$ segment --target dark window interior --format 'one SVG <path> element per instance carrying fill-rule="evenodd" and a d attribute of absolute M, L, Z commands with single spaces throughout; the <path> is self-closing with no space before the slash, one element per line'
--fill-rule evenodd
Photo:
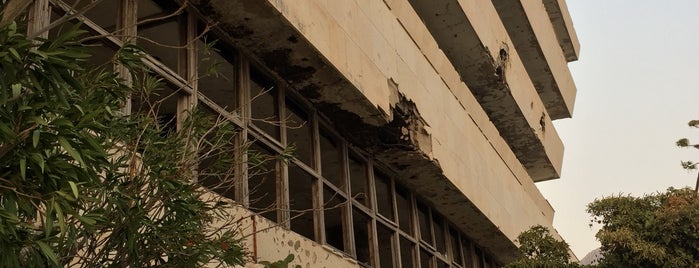
<path fill-rule="evenodd" d="M 421 247 L 420 248 L 420 260 L 421 268 L 427 268 L 434 267 L 432 264 L 432 254 L 428 252 L 428 251 Z"/>
<path fill-rule="evenodd" d="M 378 248 L 378 252 L 380 264 L 380 267 L 394 267 L 393 253 L 394 251 L 393 242 L 393 238 L 394 232 L 383 224 L 377 223 L 377 239 L 379 247 Z"/>
<path fill-rule="evenodd" d="M 289 194 L 289 203 L 291 220 L 290 222 L 291 230 L 313 240 L 315 239 L 314 232 L 314 220 L 313 189 L 313 185 L 316 180 L 315 178 L 296 165 L 290 165 L 289 168 L 288 182 Z"/>
<path fill-rule="evenodd" d="M 452 228 L 449 228 L 451 251 L 450 255 L 452 256 L 452 260 L 461 265 L 463 265 L 463 259 L 461 255 L 462 250 L 460 248 L 460 243 L 458 231 Z"/>
<path fill-rule="evenodd" d="M 360 160 L 356 157 L 350 154 L 349 160 L 350 176 L 351 190 L 352 194 L 352 198 L 367 206 L 370 206 L 370 203 L 368 191 L 368 185 L 367 171 L 366 164 Z"/>
<path fill-rule="evenodd" d="M 313 168 L 313 151 L 312 126 L 308 120 L 308 115 L 300 108 L 292 102 L 286 100 L 286 117 L 287 145 L 293 146 L 293 152 L 296 157 L 307 165 Z"/>
<path fill-rule="evenodd" d="M 399 225 L 400 229 L 409 234 L 413 234 L 412 223 L 412 209 L 410 203 L 410 194 L 408 190 L 397 184 L 396 185 L 396 199 L 397 211 L 399 219 Z"/>
<path fill-rule="evenodd" d="M 418 201 L 417 206 L 418 218 L 420 234 L 421 239 L 427 243 L 432 244 L 432 236 L 430 222 L 429 212 L 429 208 Z"/>
<path fill-rule="evenodd" d="M 248 170 L 249 178 L 248 183 L 249 191 L 249 208 L 253 211 L 273 221 L 277 222 L 277 215 L 276 211 L 277 207 L 277 161 L 273 156 L 275 154 L 270 150 L 258 143 L 253 143 L 248 150 Z"/>
<path fill-rule="evenodd" d="M 170 15 L 173 10 L 167 9 L 153 1 L 146 0 L 142 0 L 138 2 L 138 35 L 137 44 L 157 60 L 161 62 L 175 72 L 184 76 L 185 52 L 184 45 L 186 44 L 185 35 L 186 24 L 182 21 L 187 15 L 181 14 L 164 19 L 151 19 L 163 17 Z"/>
<path fill-rule="evenodd" d="M 235 113 L 238 106 L 238 93 L 235 81 L 235 63 L 236 58 L 233 53 L 223 53 L 231 50 L 222 45 L 214 39 L 205 37 L 197 40 L 196 47 L 198 58 L 197 73 L 198 71 L 198 90 L 204 95 L 222 108 L 230 113 Z"/>
<path fill-rule="evenodd" d="M 389 177 L 385 175 L 380 172 L 374 172 L 375 176 L 375 184 L 376 196 L 377 200 L 378 212 L 385 217 L 391 220 L 395 220 L 393 209 L 393 191 L 391 187 L 391 181 Z"/>
<path fill-rule="evenodd" d="M 319 138 L 320 144 L 321 162 L 322 174 L 324 178 L 337 187 L 342 190 L 345 190 L 344 174 L 344 168 L 342 162 L 341 152 L 340 148 L 333 138 L 329 134 L 325 133 L 321 129 Z"/>
<path fill-rule="evenodd" d="M 356 257 L 358 261 L 368 265 L 371 259 L 370 250 L 371 243 L 370 242 L 370 218 L 363 212 L 357 209 L 353 209 L 353 219 L 354 233 L 355 247 Z"/>
<path fill-rule="evenodd" d="M 415 267 L 414 258 L 413 256 L 415 244 L 403 236 L 401 236 L 400 239 L 400 245 L 401 263 L 401 267 L 404 268 L 413 268 Z"/>
<path fill-rule="evenodd" d="M 279 113 L 279 96 L 278 91 L 274 84 L 262 76 L 258 71 L 251 69 L 251 79 L 250 83 L 251 91 L 250 95 L 251 101 L 251 117 L 252 123 L 276 140 L 280 140 Z"/>
<path fill-rule="evenodd" d="M 324 207 L 323 211 L 324 215 L 325 231 L 326 243 L 336 248 L 345 251 L 349 251 L 345 247 L 345 233 L 347 229 L 345 225 L 346 213 L 346 199 L 325 185 L 323 194 L 324 200 Z"/>
<path fill-rule="evenodd" d="M 445 254 L 446 252 L 446 243 L 444 227 L 444 222 L 441 216 L 439 216 L 435 213 L 433 213 L 433 224 L 435 243 L 438 252 Z"/>

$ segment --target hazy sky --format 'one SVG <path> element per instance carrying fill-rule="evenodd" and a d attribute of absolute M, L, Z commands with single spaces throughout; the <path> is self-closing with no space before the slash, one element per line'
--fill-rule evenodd
<path fill-rule="evenodd" d="M 699 150 L 675 148 L 675 141 L 683 137 L 699 141 L 699 129 L 689 129 L 687 121 L 699 118 L 699 18 L 699 0 L 658 1 L 654 0 L 566 0 L 581 46 L 579 61 L 568 64 L 578 87 L 573 119 L 557 120 L 555 124 L 565 146 L 562 176 L 557 180 L 537 184 L 556 211 L 554 225 L 579 258 L 600 245 L 594 238 L 596 230 L 589 227 L 589 215 L 585 212 L 586 204 L 599 197 L 622 193 L 637 195 L 662 191 L 670 187 L 695 186 L 696 174 L 681 170 L 680 160 L 699 160 Z"/>

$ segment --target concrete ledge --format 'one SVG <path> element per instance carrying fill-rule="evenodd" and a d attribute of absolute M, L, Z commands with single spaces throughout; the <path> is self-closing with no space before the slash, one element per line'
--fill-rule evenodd
<path fill-rule="evenodd" d="M 542 2 L 534 1 L 493 0 L 493 3 L 528 73 L 548 112 L 552 119 L 566 118 L 571 117 L 576 93 L 576 88 L 569 70 L 562 49 L 559 45 L 553 26 Z"/>
<path fill-rule="evenodd" d="M 565 0 L 545 0 L 543 1 L 552 23 L 559 43 L 565 54 L 567 61 L 576 61 L 578 58 L 580 46 Z"/>
<path fill-rule="evenodd" d="M 443 1 L 438 4 L 428 0 L 410 0 L 409 2 L 425 24 L 436 41 L 454 66 L 461 77 L 517 156 L 535 181 L 540 181 L 559 178 L 561 169 L 563 145 L 553 127 L 550 117 L 527 73 L 516 50 L 491 1 L 483 0 L 451 0 Z"/>

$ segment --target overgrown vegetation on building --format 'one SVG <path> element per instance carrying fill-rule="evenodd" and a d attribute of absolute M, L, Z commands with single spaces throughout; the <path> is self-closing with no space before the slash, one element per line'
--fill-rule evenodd
<path fill-rule="evenodd" d="M 152 112 L 160 103 L 144 101 L 148 106 L 129 116 L 119 112 L 128 97 L 148 100 L 150 95 L 159 93 L 160 84 L 141 63 L 139 50 L 132 46 L 124 46 L 113 60 L 126 67 L 131 75 L 131 82 L 124 81 L 107 66 L 91 66 L 87 63 L 90 56 L 85 47 L 74 41 L 82 33 L 75 27 L 50 40 L 29 40 L 17 23 L 12 22 L 0 29 L 0 181 L 0 267 L 102 267 L 106 266 L 127 267 L 199 267 L 207 263 L 243 264 L 245 254 L 236 228 L 237 220 L 229 209 L 230 203 L 200 187 L 194 181 L 202 176 L 230 176 L 235 159 L 230 142 L 236 130 L 224 120 L 192 111 L 183 122 L 168 121 Z M 179 124 L 178 131 L 173 130 L 173 124 Z"/>

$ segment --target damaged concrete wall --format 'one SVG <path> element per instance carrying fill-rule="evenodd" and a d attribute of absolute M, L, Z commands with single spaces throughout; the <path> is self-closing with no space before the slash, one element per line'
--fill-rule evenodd
<path fill-rule="evenodd" d="M 231 41 L 256 58 L 314 104 L 350 142 L 368 152 L 395 170 L 401 182 L 423 196 L 440 212 L 500 261 L 508 261 L 516 256 L 513 241 L 520 232 L 535 224 L 551 227 L 553 210 L 537 189 L 525 167 L 491 120 L 407 0 L 370 1 L 366 0 L 272 0 L 266 1 L 202 0 L 195 3 L 217 22 Z M 546 125 L 546 135 L 541 128 L 536 132 L 544 142 L 558 137 L 545 113 L 526 114 L 527 122 Z M 544 111 L 543 105 L 532 88 L 531 106 L 524 110 Z M 514 74 L 509 82 L 518 83 L 526 74 Z M 562 155 L 562 148 L 553 147 L 547 154 Z M 506 56 L 518 61 L 517 54 L 510 51 Z M 274 246 L 280 241 L 269 241 Z"/>

